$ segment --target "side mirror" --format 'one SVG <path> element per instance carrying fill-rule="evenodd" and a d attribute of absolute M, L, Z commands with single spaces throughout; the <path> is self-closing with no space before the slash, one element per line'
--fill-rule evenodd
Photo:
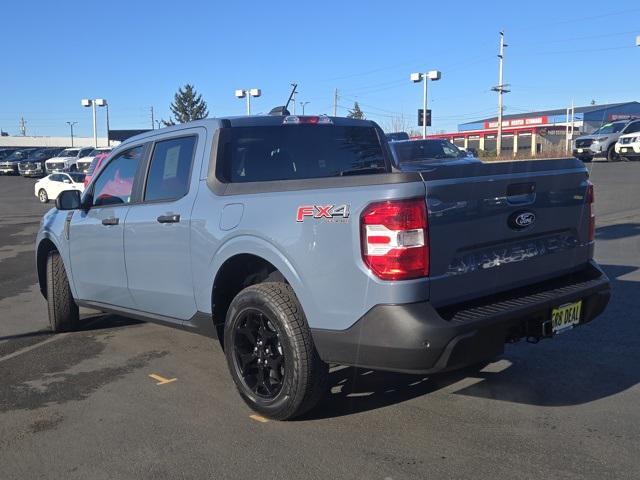
<path fill-rule="evenodd" d="M 58 210 L 75 210 L 81 208 L 81 199 L 80 192 L 76 190 L 65 190 L 60 193 L 56 199 L 55 205 Z"/>

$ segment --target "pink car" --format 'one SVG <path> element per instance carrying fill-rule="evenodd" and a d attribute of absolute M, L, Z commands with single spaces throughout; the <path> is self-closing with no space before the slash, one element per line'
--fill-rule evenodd
<path fill-rule="evenodd" d="M 94 174 L 98 172 L 104 161 L 109 155 L 109 153 L 101 153 L 96 155 L 93 160 L 86 174 L 84 181 L 84 187 L 86 188 L 92 178 Z"/>

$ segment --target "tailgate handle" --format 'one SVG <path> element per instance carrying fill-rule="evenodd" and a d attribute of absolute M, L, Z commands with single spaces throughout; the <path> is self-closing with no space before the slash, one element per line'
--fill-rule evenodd
<path fill-rule="evenodd" d="M 507 198 L 509 203 L 516 204 L 532 203 L 535 199 L 535 182 L 527 182 L 523 183 L 512 184 L 507 186 Z"/>

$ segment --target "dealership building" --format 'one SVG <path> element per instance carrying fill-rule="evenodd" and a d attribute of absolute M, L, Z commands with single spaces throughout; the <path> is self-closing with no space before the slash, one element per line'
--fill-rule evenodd
<path fill-rule="evenodd" d="M 502 127 L 502 151 L 504 155 L 511 151 L 514 155 L 519 152 L 529 154 L 543 153 L 547 151 L 556 151 L 565 147 L 567 135 L 573 129 L 572 139 L 579 135 L 591 133 L 605 123 L 612 121 L 637 117 L 640 118 L 640 102 L 631 102 L 575 107 L 573 115 L 568 115 L 567 109 L 550 110 L 509 115 L 503 116 Z M 497 116 L 458 125 L 458 132 L 428 135 L 432 138 L 446 138 L 461 147 L 487 151 L 496 151 L 497 123 Z"/>

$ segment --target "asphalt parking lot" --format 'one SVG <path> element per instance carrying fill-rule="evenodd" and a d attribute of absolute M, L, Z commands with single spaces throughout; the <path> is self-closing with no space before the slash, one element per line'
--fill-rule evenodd
<path fill-rule="evenodd" d="M 241 401 L 228 374 L 223 354 L 215 340 L 121 317 L 85 311 L 82 331 L 54 336 L 48 332 L 46 305 L 36 286 L 33 249 L 40 216 L 47 210 L 33 195 L 33 180 L 0 176 L 0 479 L 60 478 L 97 479 L 108 478 L 356 478 L 379 479 L 428 478 L 594 478 L 640 478 L 640 210 L 640 163 L 590 164 L 595 185 L 598 221 L 596 257 L 612 280 L 613 300 L 604 314 L 591 324 L 535 345 L 522 342 L 509 347 L 501 358 L 483 368 L 430 378 L 365 371 L 339 367 L 331 372 L 331 391 L 321 406 L 302 419 L 290 422 L 259 421 Z"/>

